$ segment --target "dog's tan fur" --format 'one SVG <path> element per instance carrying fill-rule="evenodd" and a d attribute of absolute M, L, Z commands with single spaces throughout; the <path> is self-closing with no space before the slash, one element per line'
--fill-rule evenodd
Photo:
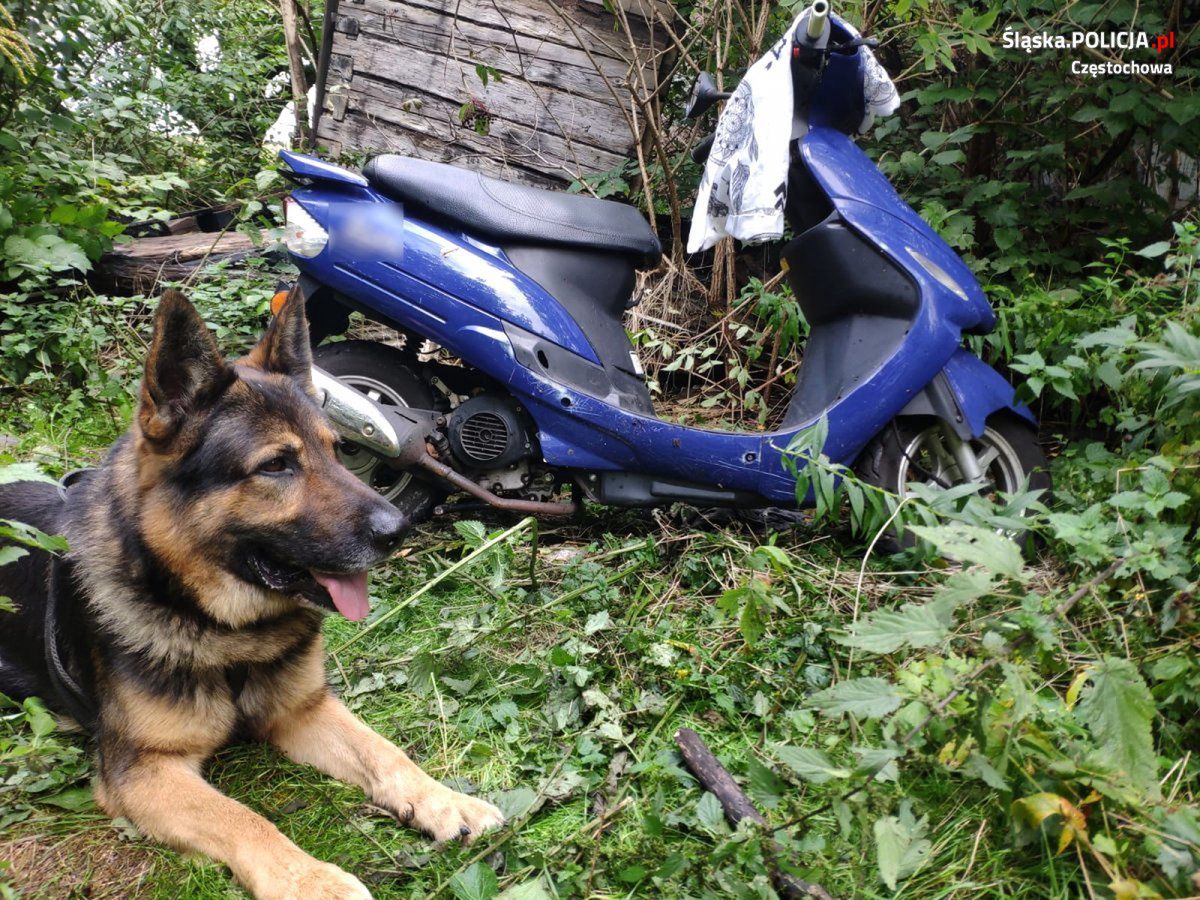
<path fill-rule="evenodd" d="M 205 694 L 184 702 L 167 702 L 122 686 L 113 695 L 124 722 L 124 735 L 136 748 L 122 777 L 102 780 L 96 791 L 98 804 L 113 816 L 125 816 L 152 837 L 181 849 L 201 852 L 228 865 L 237 879 L 258 898 L 327 898 L 369 897 L 369 893 L 353 876 L 307 855 L 267 820 L 216 791 L 200 775 L 203 764 L 222 744 L 237 715 L 250 713 L 263 724 L 253 737 L 270 741 L 296 762 L 311 765 L 332 777 L 361 787 L 372 802 L 441 841 L 476 835 L 503 820 L 492 805 L 451 790 L 425 774 L 406 754 L 355 718 L 328 689 L 325 678 L 323 645 L 319 635 L 310 650 L 274 678 L 248 682 L 237 706 L 217 694 Z"/>

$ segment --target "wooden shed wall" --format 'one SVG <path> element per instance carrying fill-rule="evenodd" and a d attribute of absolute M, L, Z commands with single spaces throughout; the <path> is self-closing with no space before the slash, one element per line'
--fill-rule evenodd
<path fill-rule="evenodd" d="M 454 164 L 528 183 L 555 186 L 618 166 L 634 152 L 629 81 L 634 77 L 629 36 L 617 28 L 616 18 L 593 0 L 345 0 L 340 5 L 326 85 L 326 98 L 317 131 L 318 143 L 335 153 L 353 150 L 396 152 Z M 624 0 L 633 41 L 646 61 L 665 39 L 642 13 L 647 0 Z M 459 114 L 466 102 L 486 117 L 482 134 Z M 642 69 L 648 87 L 654 84 L 655 66 L 648 62 Z M 484 82 L 477 68 L 482 65 L 500 74 Z"/>

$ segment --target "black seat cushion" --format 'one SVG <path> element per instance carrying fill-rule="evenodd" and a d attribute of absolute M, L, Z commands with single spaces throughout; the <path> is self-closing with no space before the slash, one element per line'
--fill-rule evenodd
<path fill-rule="evenodd" d="M 464 168 L 386 153 L 371 160 L 362 171 L 373 187 L 386 195 L 497 242 L 562 246 L 614 252 L 634 257 L 642 267 L 653 267 L 661 257 L 661 243 L 637 208 L 616 202 L 520 185 L 484 176 Z"/>

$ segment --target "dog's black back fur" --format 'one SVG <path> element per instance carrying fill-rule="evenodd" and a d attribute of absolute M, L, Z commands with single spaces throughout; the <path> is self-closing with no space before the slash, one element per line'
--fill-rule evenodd
<path fill-rule="evenodd" d="M 69 711 L 58 696 L 47 670 L 45 635 L 45 609 L 51 556 L 42 550 L 30 549 L 27 555 L 12 563 L 0 567 L 0 595 L 12 599 L 17 608 L 15 613 L 0 615 L 0 691 L 16 701 L 32 696 L 41 697 L 55 710 L 66 715 Z M 65 503 L 56 485 L 37 482 L 19 482 L 0 486 L 0 517 L 18 519 L 49 534 L 60 534 L 66 527 Z M 60 643 L 71 652 L 84 643 L 86 609 L 79 602 L 69 578 L 64 576 L 61 583 Z"/>

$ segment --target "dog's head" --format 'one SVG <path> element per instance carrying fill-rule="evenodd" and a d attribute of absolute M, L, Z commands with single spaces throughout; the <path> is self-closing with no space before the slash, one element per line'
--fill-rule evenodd
<path fill-rule="evenodd" d="M 339 464 L 334 451 L 337 438 L 313 398 L 309 336 L 303 296 L 294 291 L 257 346 L 243 359 L 227 363 L 194 306 L 179 292 L 167 292 L 159 304 L 133 432 L 140 522 L 144 541 L 192 591 L 209 615 L 236 625 L 281 611 L 287 604 L 308 603 L 337 611 L 356 621 L 368 614 L 367 570 L 393 553 L 407 525 L 402 514 Z"/>

